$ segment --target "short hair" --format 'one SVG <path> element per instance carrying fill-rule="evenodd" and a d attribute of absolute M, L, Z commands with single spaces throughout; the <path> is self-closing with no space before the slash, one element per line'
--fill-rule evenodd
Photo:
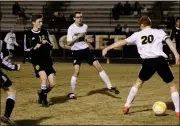
<path fill-rule="evenodd" d="M 31 21 L 32 22 L 34 22 L 38 19 L 43 18 L 43 15 L 41 14 L 32 14 Z"/>
<path fill-rule="evenodd" d="M 176 19 L 176 23 L 179 19 L 180 21 L 180 17 L 177 17 Z"/>
<path fill-rule="evenodd" d="M 75 15 L 78 14 L 82 14 L 82 12 L 81 11 L 77 11 L 73 13 L 73 17 L 77 16 Z"/>
<path fill-rule="evenodd" d="M 151 19 L 147 16 L 143 16 L 139 19 L 138 23 L 139 21 L 139 25 L 143 24 L 145 26 L 151 26 L 152 24 Z"/>

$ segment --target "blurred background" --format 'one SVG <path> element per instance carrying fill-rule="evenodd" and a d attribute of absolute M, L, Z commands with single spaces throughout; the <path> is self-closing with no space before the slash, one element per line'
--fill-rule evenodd
<path fill-rule="evenodd" d="M 176 18 L 180 16 L 180 1 L 67 1 L 13 1 L 0 1 L 0 40 L 4 41 L 6 34 L 13 28 L 16 35 L 16 40 L 19 46 L 15 46 L 14 59 L 22 60 L 24 56 L 24 35 L 25 31 L 31 28 L 31 21 L 30 21 L 32 13 L 43 13 L 44 23 L 43 27 L 49 31 L 50 35 L 50 39 L 54 44 L 54 48 L 52 54 L 54 60 L 61 61 L 71 61 L 71 51 L 63 48 L 66 41 L 67 28 L 73 23 L 73 19 L 72 15 L 74 11 L 82 11 L 83 15 L 83 22 L 88 25 L 88 35 L 93 36 L 95 42 L 89 46 L 93 51 L 100 61 L 106 61 L 106 58 L 102 57 L 101 52 L 102 48 L 120 39 L 123 39 L 129 36 L 134 32 L 140 30 L 138 24 L 138 19 L 143 15 L 148 15 L 152 20 L 153 28 L 163 29 L 167 34 L 170 34 L 172 28 L 175 27 L 175 22 Z M 118 48 L 109 52 L 108 56 L 112 62 L 120 62 L 139 61 L 140 59 L 139 55 L 137 51 L 136 46 L 132 45 L 130 46 L 126 46 L 122 48 Z"/>

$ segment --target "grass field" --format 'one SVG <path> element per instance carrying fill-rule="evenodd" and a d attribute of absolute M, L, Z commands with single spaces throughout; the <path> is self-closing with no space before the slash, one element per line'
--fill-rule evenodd
<path fill-rule="evenodd" d="M 123 115 L 121 108 L 123 107 L 130 89 L 137 77 L 137 75 L 141 66 L 140 64 L 102 64 L 104 68 L 109 76 L 114 86 L 115 86 L 122 92 L 118 95 L 113 94 L 105 89 L 105 85 L 94 68 L 89 66 L 88 64 L 82 64 L 81 71 L 76 89 L 77 100 L 68 100 L 66 96 L 69 91 L 70 81 L 71 76 L 73 71 L 73 66 L 69 63 L 55 63 L 54 67 L 57 73 L 57 83 L 55 87 L 49 95 L 49 98 L 52 102 L 54 104 L 47 108 L 40 107 L 37 103 L 37 95 L 36 93 L 40 86 L 40 80 L 35 78 L 33 69 L 31 64 L 22 64 L 22 68 L 20 72 L 5 72 L 13 82 L 13 84 L 16 88 L 17 92 L 17 96 L 15 108 L 12 114 L 12 117 L 19 126 L 51 125 L 179 125 L 179 119 L 175 115 L 174 108 L 167 85 L 162 81 L 160 77 L 156 74 L 147 82 L 144 85 L 137 95 L 136 99 L 134 100 L 133 105 L 128 115 Z M 152 107 L 153 103 L 160 100 L 166 102 L 168 109 L 164 116 L 156 116 L 153 114 Z M 175 81 L 179 89 L 179 66 L 175 66 L 171 68 L 175 77 Z M 1 115 L 3 114 L 4 110 L 6 95 L 2 89 L 1 91 Z"/>

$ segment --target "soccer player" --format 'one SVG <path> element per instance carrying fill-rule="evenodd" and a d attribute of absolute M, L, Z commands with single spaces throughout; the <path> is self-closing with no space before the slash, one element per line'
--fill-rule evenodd
<path fill-rule="evenodd" d="M 4 115 L 0 118 L 0 122 L 1 122 L 12 125 L 12 126 L 16 126 L 16 124 L 10 117 L 13 110 L 15 104 L 16 92 L 15 88 L 12 86 L 12 82 L 11 81 L 7 76 L 7 75 L 2 72 L 1 68 L 11 71 L 12 70 L 20 70 L 20 64 L 15 64 L 8 61 L 4 59 L 3 54 L 1 51 L 0 56 L 0 88 L 1 88 L 6 92 L 8 96 L 6 100 L 6 103 Z"/>
<path fill-rule="evenodd" d="M 14 45 L 19 46 L 19 45 L 16 41 L 16 35 L 14 31 L 14 28 L 11 28 L 10 32 L 6 34 L 5 38 L 4 39 L 5 43 L 6 41 L 6 49 L 7 49 L 9 53 L 8 58 L 12 58 L 13 57 L 14 49 L 15 51 L 14 46 Z"/>
<path fill-rule="evenodd" d="M 86 60 L 89 64 L 89 65 L 93 65 L 97 70 L 98 71 L 100 76 L 104 82 L 105 82 L 107 87 L 109 90 L 110 91 L 116 93 L 114 94 L 119 94 L 119 92 L 117 88 L 112 86 L 111 82 L 110 82 L 109 78 L 98 61 L 94 56 L 91 51 L 90 52 L 86 39 L 85 41 L 85 36 L 87 32 L 88 27 L 86 24 L 82 23 L 82 13 L 80 12 L 74 12 L 74 13 L 73 17 L 75 22 L 68 28 L 67 39 L 67 47 L 69 47 L 70 46 L 74 60 L 73 61 L 74 68 L 74 72 L 71 78 L 71 90 L 69 94 L 68 95 L 69 99 L 76 99 L 75 92 L 75 88 L 79 74 L 80 70 L 80 67 L 82 60 Z M 91 39 L 89 38 L 88 40 L 90 41 Z"/>
<path fill-rule="evenodd" d="M 162 41 L 164 40 L 167 44 L 173 53 L 175 57 L 176 61 L 176 64 L 179 65 L 179 55 L 172 42 L 170 39 L 163 30 L 153 29 L 151 27 L 151 22 L 150 18 L 146 16 L 142 16 L 139 21 L 139 25 L 142 30 L 138 32 L 136 32 L 129 37 L 123 40 L 121 40 L 107 47 L 101 52 L 104 57 L 109 50 L 114 48 L 123 46 L 127 44 L 136 44 L 138 51 L 140 55 L 143 60 L 142 67 L 139 73 L 138 79 L 136 81 L 134 85 L 131 89 L 127 98 L 127 100 L 124 107 L 123 106 L 123 111 L 126 115 L 128 113 L 129 109 L 131 106 L 132 101 L 134 100 L 137 93 L 139 89 L 143 84 L 146 81 L 150 79 L 155 72 L 157 72 L 164 82 L 168 84 L 171 95 L 171 97 L 175 107 L 176 116 L 178 117 L 180 116 L 179 107 L 179 94 L 176 87 L 174 83 L 172 82 L 174 78 L 170 68 L 169 67 L 168 63 L 166 61 L 167 55 L 163 52 L 162 48 L 163 46 Z"/>
<path fill-rule="evenodd" d="M 52 56 L 51 58 L 51 53 L 50 53 L 53 47 L 52 44 L 49 39 L 49 34 L 47 30 L 41 28 L 43 24 L 43 18 L 41 14 L 33 14 L 31 19 L 32 25 L 33 26 L 31 30 L 26 32 L 26 49 L 30 50 L 31 60 L 32 63 L 35 71 L 36 77 L 41 79 L 41 90 L 38 90 L 38 97 L 39 95 L 38 103 L 42 105 L 42 107 L 48 107 L 49 105 L 47 99 L 47 93 L 49 93 L 54 86 L 55 84 L 55 71 L 53 67 Z"/>
<path fill-rule="evenodd" d="M 177 18 L 176 19 L 176 26 L 172 28 L 170 36 L 170 39 L 173 41 L 178 52 L 179 54 L 180 52 L 180 17 L 179 17 Z"/>

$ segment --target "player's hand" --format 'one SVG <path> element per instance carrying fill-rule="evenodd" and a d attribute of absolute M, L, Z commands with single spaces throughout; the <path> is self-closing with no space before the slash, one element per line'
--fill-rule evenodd
<path fill-rule="evenodd" d="M 93 37 L 89 37 L 85 40 L 89 43 L 93 43 L 94 42 L 94 38 Z"/>
<path fill-rule="evenodd" d="M 65 46 L 64 44 L 64 48 L 70 50 L 71 48 L 72 47 L 66 44 Z"/>
<path fill-rule="evenodd" d="M 38 49 L 38 47 L 39 49 L 42 44 L 38 44 L 40 43 L 36 44 L 36 47 L 35 45 L 34 50 Z"/>
<path fill-rule="evenodd" d="M 176 55 L 178 56 L 175 56 L 175 61 L 176 65 L 180 65 L 180 55 Z"/>
<path fill-rule="evenodd" d="M 106 48 L 102 50 L 102 56 L 105 56 L 107 54 L 108 50 L 107 48 Z"/>
<path fill-rule="evenodd" d="M 21 66 L 20 64 L 17 64 L 17 70 L 20 70 Z"/>
<path fill-rule="evenodd" d="M 85 37 L 86 34 L 84 33 L 80 33 L 78 36 L 79 38 L 84 37 Z"/>
<path fill-rule="evenodd" d="M 46 40 L 42 40 L 42 42 L 41 40 L 42 44 L 48 43 L 48 41 Z"/>

